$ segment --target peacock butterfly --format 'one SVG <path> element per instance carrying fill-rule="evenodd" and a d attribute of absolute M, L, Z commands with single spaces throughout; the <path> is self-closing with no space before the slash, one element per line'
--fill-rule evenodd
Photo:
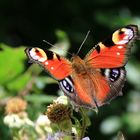
<path fill-rule="evenodd" d="M 94 108 L 99 107 L 107 103 L 117 96 L 122 95 L 122 89 L 124 85 L 126 78 L 126 71 L 124 66 L 126 65 L 130 52 L 130 50 L 133 44 L 132 44 L 138 37 L 138 25 L 128 25 L 124 27 L 117 30 L 111 35 L 101 42 L 100 42 L 86 55 L 84 59 L 82 59 L 77 55 L 73 55 L 71 59 L 69 60 L 51 51 L 39 48 L 25 48 L 25 52 L 29 60 L 40 65 L 48 72 L 49 72 L 52 77 L 58 80 L 60 87 L 65 94 L 67 96 L 79 106 L 83 106 L 89 108 Z"/>

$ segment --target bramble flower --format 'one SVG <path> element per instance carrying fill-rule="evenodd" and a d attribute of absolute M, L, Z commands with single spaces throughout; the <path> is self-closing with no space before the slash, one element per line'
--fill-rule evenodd
<path fill-rule="evenodd" d="M 52 133 L 53 129 L 52 131 L 51 125 L 50 127 L 51 122 L 48 118 L 47 115 L 40 115 L 37 120 L 35 125 L 35 129 L 40 136 L 42 137 L 46 137 L 46 133 Z"/>
<path fill-rule="evenodd" d="M 62 104 L 56 103 L 54 103 L 49 106 L 48 107 L 46 112 L 45 113 L 51 121 L 53 123 L 58 123 L 64 120 L 69 120 L 70 118 L 70 109 L 66 106 Z"/>
<path fill-rule="evenodd" d="M 46 112 L 44 113 L 48 118 L 51 122 L 51 124 L 50 124 L 53 131 L 52 132 L 51 134 L 50 132 L 47 138 L 51 140 L 52 139 L 57 140 L 61 140 L 61 138 L 55 138 L 57 137 L 57 133 L 59 134 L 63 134 L 64 133 L 63 130 L 64 131 L 70 133 L 71 135 L 72 127 L 72 123 L 70 117 L 71 119 L 71 111 L 69 105 L 68 107 L 68 102 L 67 97 L 63 96 L 58 97 L 55 101 L 54 99 L 53 103 L 48 106 Z M 58 133 L 59 129 L 60 130 L 63 132 L 59 133 L 61 132 Z"/>
<path fill-rule="evenodd" d="M 33 126 L 34 124 L 28 117 L 26 113 L 26 112 L 23 113 L 19 115 L 20 114 L 9 114 L 4 117 L 4 123 L 10 127 L 11 128 L 19 128 L 23 126 L 24 125 L 28 125 Z"/>
<path fill-rule="evenodd" d="M 47 115 L 40 115 L 37 120 L 36 123 L 36 125 L 43 126 L 50 126 L 51 121 L 48 119 Z"/>
<path fill-rule="evenodd" d="M 90 138 L 89 137 L 86 137 L 82 138 L 82 140 L 90 140 Z"/>
<path fill-rule="evenodd" d="M 59 131 L 54 134 L 49 134 L 46 139 L 47 140 L 65 140 L 63 139 L 71 140 L 71 136 L 68 136 L 66 133 Z"/>
<path fill-rule="evenodd" d="M 62 104 L 67 106 L 68 104 L 69 106 L 69 101 L 67 96 L 62 95 L 62 96 L 59 97 L 55 100 L 53 101 L 56 103 Z"/>
<path fill-rule="evenodd" d="M 52 104 L 51 104 L 47 107 L 47 111 L 45 113 L 48 117 L 51 122 L 54 123 L 58 123 L 65 120 L 69 120 L 70 119 L 71 111 L 68 105 L 68 100 L 66 96 L 61 96 L 59 97 L 55 100 L 54 100 Z"/>
<path fill-rule="evenodd" d="M 78 134 L 78 133 L 75 127 L 72 127 L 72 133 L 76 135 Z"/>
<path fill-rule="evenodd" d="M 22 99 L 18 97 L 16 97 L 9 99 L 9 100 L 6 105 L 5 109 L 7 114 L 19 113 L 25 111 L 25 110 L 27 106 L 27 102 Z"/>
<path fill-rule="evenodd" d="M 11 114 L 4 117 L 4 123 L 10 127 L 11 128 L 15 128 L 13 127 L 18 128 L 19 128 L 23 125 L 23 121 L 21 121 L 21 120 L 17 114 Z"/>
<path fill-rule="evenodd" d="M 75 123 L 73 125 L 71 120 L 72 114 L 71 110 L 70 105 L 66 96 L 61 96 L 54 100 L 53 103 L 48 106 L 46 111 L 43 115 L 39 115 L 39 116 L 35 122 L 31 121 L 28 117 L 28 115 L 25 111 L 27 107 L 27 102 L 22 99 L 18 97 L 15 97 L 9 100 L 5 108 L 6 110 L 6 114 L 7 114 L 4 118 L 4 123 L 11 128 L 13 134 L 13 138 L 21 138 L 25 137 L 28 139 L 48 140 L 63 140 L 65 139 L 70 140 L 73 138 L 77 139 L 83 136 L 80 129 L 78 129 L 78 125 L 81 128 L 80 122 L 78 120 L 74 119 Z M 87 137 L 84 138 L 80 140 L 91 140 Z"/>
<path fill-rule="evenodd" d="M 25 102 L 23 99 L 22 99 L 18 97 L 13 97 L 15 98 L 11 98 L 7 103 L 5 108 L 6 110 L 6 114 L 7 114 L 4 118 L 4 123 L 10 127 L 11 128 L 19 128 L 23 126 L 23 125 L 27 125 L 32 126 L 35 124 L 28 118 L 27 112 L 26 114 L 25 110 L 27 106 L 26 100 Z"/>

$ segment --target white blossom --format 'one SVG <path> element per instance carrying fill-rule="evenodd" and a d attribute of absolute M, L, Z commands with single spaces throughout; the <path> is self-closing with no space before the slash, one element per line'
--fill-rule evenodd
<path fill-rule="evenodd" d="M 46 133 L 44 132 L 52 133 L 53 129 L 52 131 L 51 125 L 50 127 L 51 121 L 48 119 L 47 115 L 40 115 L 37 120 L 35 126 L 36 131 L 41 135 L 44 135 Z"/>
<path fill-rule="evenodd" d="M 89 137 L 86 137 L 82 138 L 82 140 L 90 140 L 90 138 Z"/>
<path fill-rule="evenodd" d="M 68 105 L 68 100 L 67 96 L 62 95 L 62 96 L 59 97 L 55 100 L 53 101 L 56 103 L 67 105 Z"/>
<path fill-rule="evenodd" d="M 10 127 L 11 128 L 15 128 L 13 127 L 18 128 L 19 128 L 26 124 L 27 125 L 31 125 L 32 126 L 35 124 L 26 116 L 22 117 L 24 116 L 21 117 L 17 114 L 8 114 L 10 115 L 6 115 L 4 118 L 4 123 Z"/>

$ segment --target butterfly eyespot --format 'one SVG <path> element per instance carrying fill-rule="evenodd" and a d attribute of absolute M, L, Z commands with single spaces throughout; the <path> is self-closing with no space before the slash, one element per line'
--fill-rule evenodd
<path fill-rule="evenodd" d="M 66 77 L 66 78 L 60 81 L 59 82 L 60 87 L 64 92 L 65 93 L 69 95 L 69 94 L 74 92 L 74 88 L 72 87 L 74 87 L 73 83 L 70 78 Z"/>
<path fill-rule="evenodd" d="M 34 50 L 36 51 L 34 52 L 39 53 L 39 50 L 37 49 Z"/>
<path fill-rule="evenodd" d="M 124 33 L 125 32 L 120 30 L 119 33 L 120 35 Z"/>
<path fill-rule="evenodd" d="M 47 58 L 47 57 L 45 53 L 42 49 L 38 48 L 28 48 L 30 49 L 26 49 L 26 52 L 29 58 L 34 61 L 43 62 L 48 59 Z"/>
<path fill-rule="evenodd" d="M 118 68 L 114 69 L 116 68 L 112 69 L 106 69 L 103 71 L 105 75 L 109 80 L 109 81 L 114 82 L 117 80 L 118 80 L 118 79 L 120 76 L 120 69 L 116 69 Z"/>
<path fill-rule="evenodd" d="M 118 69 L 111 69 L 110 72 L 110 78 L 109 76 L 110 81 L 114 82 L 115 81 L 119 78 L 120 74 L 120 70 Z"/>

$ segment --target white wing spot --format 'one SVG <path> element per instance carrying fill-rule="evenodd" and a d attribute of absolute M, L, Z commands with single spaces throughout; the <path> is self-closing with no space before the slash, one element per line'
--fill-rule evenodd
<path fill-rule="evenodd" d="M 119 46 L 116 48 L 121 49 L 123 48 L 123 46 Z"/>
<path fill-rule="evenodd" d="M 55 67 L 51 67 L 51 70 L 55 69 L 53 68 Z"/>
<path fill-rule="evenodd" d="M 44 57 L 37 59 L 41 62 L 43 62 L 47 59 L 46 58 L 42 58 Z"/>
<path fill-rule="evenodd" d="M 50 64 L 46 61 L 45 64 L 46 65 Z"/>
<path fill-rule="evenodd" d="M 117 51 L 117 55 L 120 55 L 119 51 L 118 53 Z"/>

